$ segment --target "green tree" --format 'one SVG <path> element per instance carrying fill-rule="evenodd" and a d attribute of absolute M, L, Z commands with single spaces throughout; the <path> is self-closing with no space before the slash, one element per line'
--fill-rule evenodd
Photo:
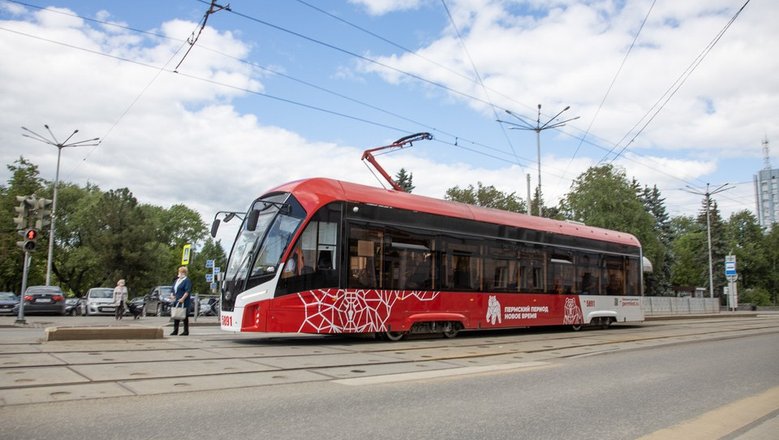
<path fill-rule="evenodd" d="M 32 195 L 43 196 L 44 181 L 39 177 L 38 167 L 21 156 L 12 165 L 6 165 L 11 174 L 6 186 L 0 186 L 0 239 L 0 290 L 19 293 L 21 288 L 23 269 L 23 251 L 15 244 L 22 239 L 16 230 L 13 219 L 16 215 L 14 207 L 19 206 L 15 196 L 27 196 Z M 41 278 L 41 269 L 45 270 L 45 251 L 33 253 L 28 281 L 28 285 L 41 284 L 44 279 Z M 44 254 L 44 266 L 40 265 L 40 254 Z M 42 236 L 39 240 L 44 244 L 45 240 Z M 40 248 L 46 249 L 45 245 Z"/>
<path fill-rule="evenodd" d="M 582 222 L 589 225 L 630 233 L 636 236 L 641 243 L 645 255 L 656 255 L 659 251 L 659 242 L 655 233 L 655 221 L 652 215 L 648 213 L 637 193 L 637 185 L 628 181 L 624 173 L 610 164 L 591 168 L 577 178 L 572 185 L 571 190 L 561 202 L 559 207 L 567 219 Z"/>
<path fill-rule="evenodd" d="M 464 189 L 457 186 L 447 189 L 445 199 L 473 205 L 515 212 L 526 212 L 526 206 L 523 200 L 517 196 L 515 192 L 507 193 L 498 190 L 493 186 L 484 186 L 481 182 L 477 182 L 477 188 L 471 185 Z"/>
<path fill-rule="evenodd" d="M 766 251 L 766 264 L 768 268 L 768 274 L 766 282 L 766 286 L 770 296 L 772 304 L 776 306 L 779 302 L 777 299 L 779 292 L 779 224 L 773 224 L 771 228 L 766 235 L 764 239 L 764 244 Z"/>
<path fill-rule="evenodd" d="M 765 246 L 766 238 L 756 216 L 749 211 L 744 210 L 732 214 L 725 226 L 726 248 L 729 254 L 735 255 L 737 263 L 737 270 L 739 277 L 739 289 L 769 288 L 769 267 L 767 253 Z"/>
<path fill-rule="evenodd" d="M 405 192 L 410 193 L 416 188 L 413 184 L 413 173 L 409 173 L 402 167 L 395 177 L 395 181 Z"/>
<path fill-rule="evenodd" d="M 65 182 L 59 182 L 56 218 L 56 231 L 52 267 L 52 284 L 60 285 L 66 292 L 81 296 L 90 288 L 102 286 L 113 287 L 120 277 L 126 280 L 132 296 L 145 294 L 152 286 L 171 283 L 181 262 L 182 245 L 189 243 L 196 250 L 191 268 L 193 281 L 204 279 L 205 259 L 217 259 L 223 264 L 226 258 L 220 246 L 211 240 L 203 241 L 207 235 L 206 226 L 198 213 L 180 203 L 167 209 L 140 203 L 127 187 L 106 192 L 91 184 L 81 187 Z M 22 157 L 7 168 L 12 172 L 7 186 L 0 186 L 0 225 L 6 225 L 0 229 L 0 289 L 19 292 L 21 284 L 23 253 L 15 245 L 19 239 L 12 221 L 17 194 L 51 198 L 53 184 L 40 178 L 37 166 Z M 45 280 L 48 229 L 41 234 L 41 251 L 33 253 L 28 281 L 29 285 L 42 284 Z"/>
<path fill-rule="evenodd" d="M 658 242 L 658 247 L 653 255 L 645 254 L 653 263 L 653 272 L 645 275 L 646 287 L 645 295 L 653 296 L 672 295 L 672 281 L 671 283 L 673 260 L 672 245 L 673 233 L 670 218 L 665 208 L 664 199 L 656 186 L 650 188 L 645 186 L 640 195 L 646 211 L 654 218 L 654 233 Z"/>
<path fill-rule="evenodd" d="M 218 267 L 222 269 L 226 268 L 227 257 L 219 241 L 214 241 L 209 235 L 203 245 L 197 251 L 193 253 L 192 263 L 190 265 L 190 277 L 193 282 L 193 292 L 202 295 L 211 294 L 210 284 L 205 280 L 205 275 L 212 272 L 211 269 L 206 269 L 205 264 L 207 260 L 214 260 L 215 267 Z"/>
<path fill-rule="evenodd" d="M 532 215 L 538 215 L 539 209 L 539 204 L 541 204 L 541 216 L 547 218 L 562 220 L 565 220 L 565 215 L 562 211 L 559 206 L 545 206 L 539 188 L 536 188 L 531 199 L 529 209 L 525 211 Z"/>
<path fill-rule="evenodd" d="M 724 260 L 727 253 L 727 246 L 725 230 L 725 226 L 720 214 L 716 201 L 710 199 L 708 206 L 708 211 L 709 215 L 707 220 L 707 202 L 705 197 L 703 198 L 697 219 L 698 224 L 703 228 L 706 235 L 706 240 L 703 247 L 700 251 L 705 257 L 706 282 L 704 286 L 709 287 L 709 235 L 711 240 L 711 270 L 713 290 L 715 295 L 722 293 L 722 289 L 727 283 L 724 273 Z"/>
<path fill-rule="evenodd" d="M 671 220 L 671 229 L 673 234 L 672 245 L 672 252 L 675 257 L 672 267 L 671 281 L 674 286 L 692 289 L 706 285 L 708 274 L 708 261 L 706 249 L 706 230 L 692 217 L 679 216 Z"/>

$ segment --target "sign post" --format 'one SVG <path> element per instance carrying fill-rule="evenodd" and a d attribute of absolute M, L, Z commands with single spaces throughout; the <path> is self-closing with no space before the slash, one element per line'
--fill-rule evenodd
<path fill-rule="evenodd" d="M 728 281 L 727 295 L 728 303 L 728 311 L 736 311 L 738 307 L 737 283 L 738 275 L 736 269 L 736 259 L 735 255 L 727 255 L 725 258 L 725 274 Z"/>

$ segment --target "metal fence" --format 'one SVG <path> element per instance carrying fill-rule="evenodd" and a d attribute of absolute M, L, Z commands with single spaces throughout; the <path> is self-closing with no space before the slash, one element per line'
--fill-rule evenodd
<path fill-rule="evenodd" d="M 704 298 L 682 297 L 642 297 L 642 308 L 646 316 L 676 314 L 680 315 L 689 314 L 720 313 L 720 302 L 719 298 Z"/>

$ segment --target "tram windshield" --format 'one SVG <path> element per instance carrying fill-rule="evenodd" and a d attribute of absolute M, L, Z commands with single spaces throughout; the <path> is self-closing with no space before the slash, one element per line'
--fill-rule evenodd
<path fill-rule="evenodd" d="M 302 211 L 297 203 L 293 201 L 297 208 L 293 208 L 287 201 L 289 194 L 281 194 L 259 200 L 254 203 L 249 212 L 257 211 L 256 227 L 251 228 L 251 214 L 247 216 L 236 239 L 226 273 L 226 279 L 234 283 L 248 279 L 266 276 L 273 276 L 278 268 L 283 252 L 303 218 Z"/>

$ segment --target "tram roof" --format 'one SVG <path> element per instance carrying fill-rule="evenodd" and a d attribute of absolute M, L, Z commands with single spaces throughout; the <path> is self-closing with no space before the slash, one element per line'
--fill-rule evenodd
<path fill-rule="evenodd" d="M 292 192 L 307 212 L 313 212 L 319 207 L 334 201 L 342 201 L 364 203 L 489 223 L 531 229 L 572 236 L 636 246 L 640 246 L 639 241 L 632 234 L 584 225 L 579 223 L 562 221 L 501 210 L 470 205 L 458 202 L 443 200 L 392 190 L 325 178 L 310 178 L 286 183 L 268 192 Z"/>

